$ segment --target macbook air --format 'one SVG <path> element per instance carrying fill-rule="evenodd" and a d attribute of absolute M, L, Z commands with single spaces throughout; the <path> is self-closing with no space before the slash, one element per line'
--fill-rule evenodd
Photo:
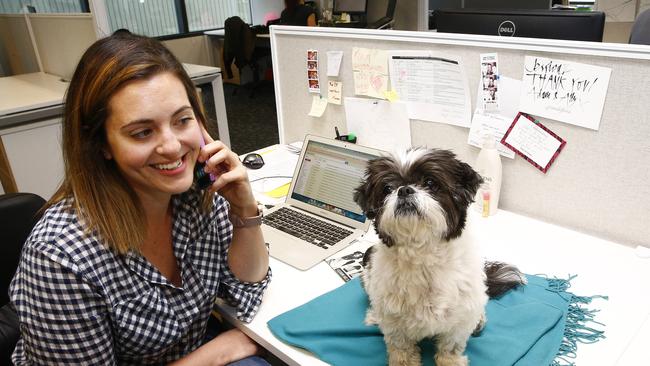
<path fill-rule="evenodd" d="M 369 221 L 360 208 L 353 200 L 354 190 L 361 184 L 368 161 L 380 156 L 381 151 L 338 140 L 307 135 L 305 139 L 285 202 L 274 207 L 264 215 L 262 228 L 264 237 L 270 246 L 270 255 L 283 262 L 302 270 L 306 270 L 350 244 L 369 229 Z"/>

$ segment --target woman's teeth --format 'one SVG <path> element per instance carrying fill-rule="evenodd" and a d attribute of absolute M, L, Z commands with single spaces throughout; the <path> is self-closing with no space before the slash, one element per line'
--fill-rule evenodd
<path fill-rule="evenodd" d="M 180 159 L 175 162 L 167 164 L 156 164 L 152 165 L 157 169 L 166 170 L 172 170 L 177 168 L 182 164 L 182 160 Z"/>

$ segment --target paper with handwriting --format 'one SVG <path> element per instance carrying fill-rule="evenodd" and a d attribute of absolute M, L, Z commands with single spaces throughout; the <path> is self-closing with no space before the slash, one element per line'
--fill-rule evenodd
<path fill-rule="evenodd" d="M 352 62 L 355 94 L 368 96 L 381 99 L 385 99 L 385 93 L 388 88 L 388 73 L 387 56 L 385 50 L 376 49 L 362 48 L 354 47 L 352 53 Z"/>
<path fill-rule="evenodd" d="M 520 112 L 502 138 L 501 143 L 522 157 L 531 164 L 544 173 L 546 173 L 566 144 L 565 140 L 530 116 Z"/>
<path fill-rule="evenodd" d="M 591 129 L 598 130 L 606 95 L 611 72 L 609 68 L 540 57 L 526 56 L 525 60 L 520 101 L 520 110 L 535 115 Z"/>
<path fill-rule="evenodd" d="M 341 104 L 342 86 L 342 82 L 332 80 L 328 80 L 328 97 L 327 99 L 328 103 L 339 105 Z"/>

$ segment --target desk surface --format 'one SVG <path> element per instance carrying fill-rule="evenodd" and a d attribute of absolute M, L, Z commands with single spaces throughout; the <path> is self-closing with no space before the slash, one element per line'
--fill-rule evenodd
<path fill-rule="evenodd" d="M 0 116 L 35 109 L 62 104 L 64 96 L 68 86 L 67 82 L 63 81 L 60 77 L 40 72 L 37 72 L 0 78 Z"/>
<path fill-rule="evenodd" d="M 214 30 L 204 31 L 204 34 L 210 36 L 221 37 L 225 37 L 225 29 L 218 29 Z M 256 34 L 256 37 L 261 38 L 269 38 L 270 40 L 270 34 L 266 33 L 259 33 L 261 34 Z"/>
<path fill-rule="evenodd" d="M 494 216 L 485 219 L 470 209 L 468 228 L 481 238 L 480 248 L 484 257 L 514 264 L 528 274 L 542 274 L 564 278 L 575 274 L 570 291 L 578 295 L 609 295 L 609 301 L 596 299 L 592 306 L 600 310 L 595 320 L 606 324 L 605 331 L 606 338 L 594 344 L 579 344 L 576 365 L 615 365 L 619 366 L 638 365 L 650 365 L 650 353 L 646 350 L 650 332 L 650 259 L 637 256 L 633 248 L 597 238 L 506 211 L 501 210 Z M 325 365 L 321 361 L 304 351 L 283 343 L 271 334 L 265 322 L 271 319 L 343 284 L 344 283 L 324 261 L 307 271 L 300 271 L 271 257 L 273 277 L 258 314 L 250 324 L 243 324 L 234 320 L 232 309 L 224 305 L 219 305 L 229 318 L 247 334 L 290 365 Z M 370 232 L 363 240 L 352 245 L 362 247 L 377 238 Z"/>
<path fill-rule="evenodd" d="M 211 75 L 220 73 L 220 68 L 216 67 L 195 64 L 183 63 L 183 67 L 191 78 L 193 79 L 201 77 L 208 75 Z"/>

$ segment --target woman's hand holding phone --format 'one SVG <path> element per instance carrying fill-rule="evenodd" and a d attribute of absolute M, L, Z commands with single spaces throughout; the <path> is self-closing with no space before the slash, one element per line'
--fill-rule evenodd
<path fill-rule="evenodd" d="M 246 169 L 242 164 L 238 156 L 219 140 L 214 141 L 204 128 L 201 128 L 205 143 L 198 155 L 197 164 L 203 163 L 204 177 L 208 176 L 208 179 L 214 179 L 206 188 L 217 192 L 229 202 L 232 210 L 241 217 L 257 216 L 257 204 L 252 192 Z M 196 184 L 202 179 L 200 177 Z"/>

